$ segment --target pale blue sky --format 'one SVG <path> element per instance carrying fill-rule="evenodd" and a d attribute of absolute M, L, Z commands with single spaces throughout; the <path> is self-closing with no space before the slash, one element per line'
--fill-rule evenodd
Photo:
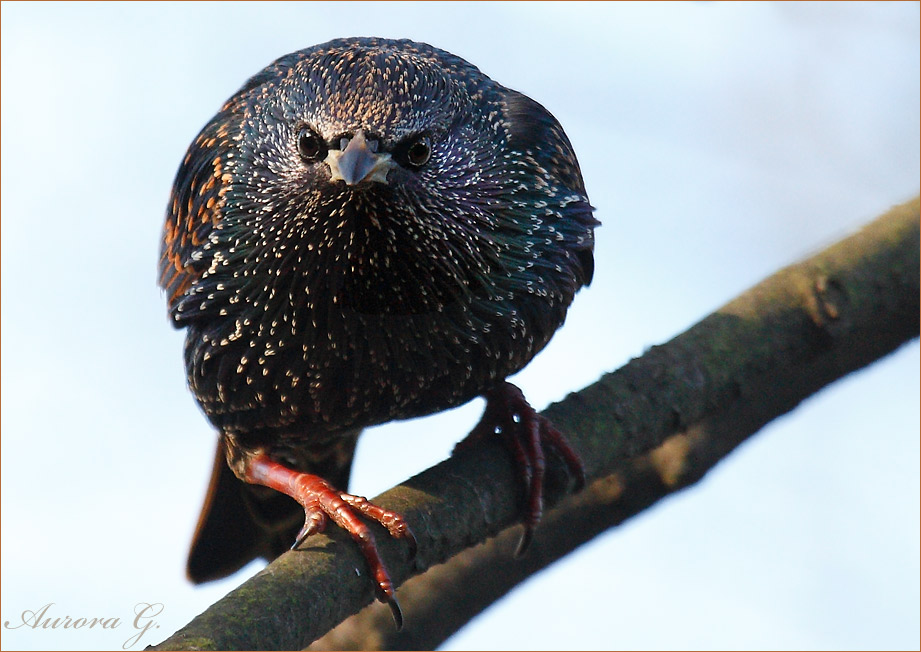
<path fill-rule="evenodd" d="M 53 601 L 53 616 L 122 618 L 117 630 L 41 631 L 0 629 L 4 649 L 119 649 L 135 633 L 130 622 L 138 602 L 163 602 L 159 626 L 131 649 L 158 642 L 254 572 L 257 564 L 223 583 L 194 588 L 183 579 L 184 558 L 207 481 L 215 436 L 184 386 L 182 335 L 170 329 L 155 278 L 158 239 L 172 178 L 189 142 L 225 99 L 251 75 L 282 54 L 341 36 L 371 35 L 419 39 L 461 55 L 498 81 L 533 97 L 556 114 L 574 144 L 598 218 L 595 283 L 577 297 L 566 324 L 545 352 L 515 379 L 539 408 L 674 336 L 764 276 L 840 238 L 919 189 L 919 4 L 810 4 L 423 4 L 2 4 L 2 191 L 2 622 Z M 605 535 L 529 582 L 447 642 L 450 649 L 572 648 L 897 648 L 919 648 L 919 348 L 916 341 L 863 373 L 854 374 L 766 428 L 695 486 Z M 442 459 L 478 419 L 482 404 L 477 401 L 447 414 L 368 430 L 359 445 L 352 489 L 371 496 Z"/>

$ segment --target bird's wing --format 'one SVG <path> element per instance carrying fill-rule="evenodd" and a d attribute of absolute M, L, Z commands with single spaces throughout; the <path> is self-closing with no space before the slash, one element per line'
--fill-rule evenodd
<path fill-rule="evenodd" d="M 574 252 L 579 263 L 578 284 L 588 286 L 592 280 L 594 268 L 592 228 L 600 224 L 593 216 L 593 207 L 589 204 L 580 168 L 572 146 L 561 125 L 549 111 L 536 101 L 514 90 L 504 89 L 502 103 L 507 123 L 510 147 L 534 158 L 540 166 L 549 171 L 551 178 L 558 180 L 562 187 L 561 196 L 569 195 L 562 203 L 560 211 L 561 222 L 557 227 L 565 236 L 572 239 Z M 578 200 L 570 201 L 576 195 Z"/>
<path fill-rule="evenodd" d="M 177 173 L 163 231 L 159 267 L 159 284 L 166 292 L 170 311 L 173 312 L 179 301 L 210 266 L 211 260 L 206 254 L 206 247 L 212 233 L 221 220 L 225 202 L 224 196 L 230 185 L 229 162 L 226 157 L 231 145 L 235 122 L 229 119 L 230 112 L 226 106 L 200 133 L 188 151 Z"/>

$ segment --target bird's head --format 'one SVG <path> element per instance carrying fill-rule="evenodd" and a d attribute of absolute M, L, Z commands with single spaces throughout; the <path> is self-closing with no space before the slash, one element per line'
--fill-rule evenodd
<path fill-rule="evenodd" d="M 363 313 L 410 313 L 438 311 L 463 296 L 487 299 L 503 294 L 514 271 L 533 266 L 549 233 L 541 228 L 546 222 L 561 221 L 551 233 L 590 253 L 593 222 L 574 154 L 557 121 L 540 105 L 497 84 L 459 57 L 424 44 L 378 39 L 342 39 L 282 57 L 247 82 L 198 135 L 177 175 L 161 255 L 161 284 L 168 290 L 176 321 L 220 304 L 214 288 L 234 289 L 238 304 L 264 303 L 274 293 L 305 297 L 310 309 L 322 289 L 332 302 Z M 585 283 L 591 272 L 575 271 L 573 284 Z M 547 263 L 558 266 L 558 257 L 549 255 Z"/>
<path fill-rule="evenodd" d="M 228 104 L 234 117 L 239 119 L 238 146 L 248 178 L 241 180 L 255 196 L 265 196 L 275 210 L 280 196 L 296 198 L 289 208 L 295 213 L 317 215 L 317 204 L 350 213 L 359 222 L 349 225 L 360 229 L 364 221 L 383 229 L 390 219 L 406 220 L 395 203 L 414 210 L 421 205 L 436 206 L 457 200 L 453 193 L 477 172 L 472 156 L 480 149 L 485 154 L 495 152 L 498 139 L 477 109 L 483 98 L 478 92 L 487 79 L 469 64 L 433 48 L 404 41 L 384 41 L 376 39 L 346 39 L 289 55 L 269 67 L 275 74 L 258 74 Z M 349 210 L 360 204 L 360 211 Z"/>

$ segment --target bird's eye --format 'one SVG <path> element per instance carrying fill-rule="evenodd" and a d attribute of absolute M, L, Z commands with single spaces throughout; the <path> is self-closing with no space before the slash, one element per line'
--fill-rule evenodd
<path fill-rule="evenodd" d="M 301 128 L 298 134 L 297 141 L 298 151 L 302 159 L 306 162 L 313 162 L 322 159 L 326 153 L 324 144 L 320 137 L 309 128 L 305 126 Z"/>
<path fill-rule="evenodd" d="M 409 163 L 415 167 L 420 167 L 426 164 L 429 160 L 431 156 L 431 140 L 426 136 L 422 136 L 413 142 L 406 151 L 406 156 Z"/>

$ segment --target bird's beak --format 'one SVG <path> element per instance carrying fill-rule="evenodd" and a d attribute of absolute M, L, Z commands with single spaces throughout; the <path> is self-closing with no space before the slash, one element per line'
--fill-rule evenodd
<path fill-rule="evenodd" d="M 376 153 L 362 131 L 357 131 L 342 150 L 330 150 L 325 161 L 329 166 L 331 173 L 331 181 L 343 180 L 347 185 L 353 186 L 363 181 L 375 181 L 387 184 L 387 174 L 394 164 L 389 153 Z"/>

